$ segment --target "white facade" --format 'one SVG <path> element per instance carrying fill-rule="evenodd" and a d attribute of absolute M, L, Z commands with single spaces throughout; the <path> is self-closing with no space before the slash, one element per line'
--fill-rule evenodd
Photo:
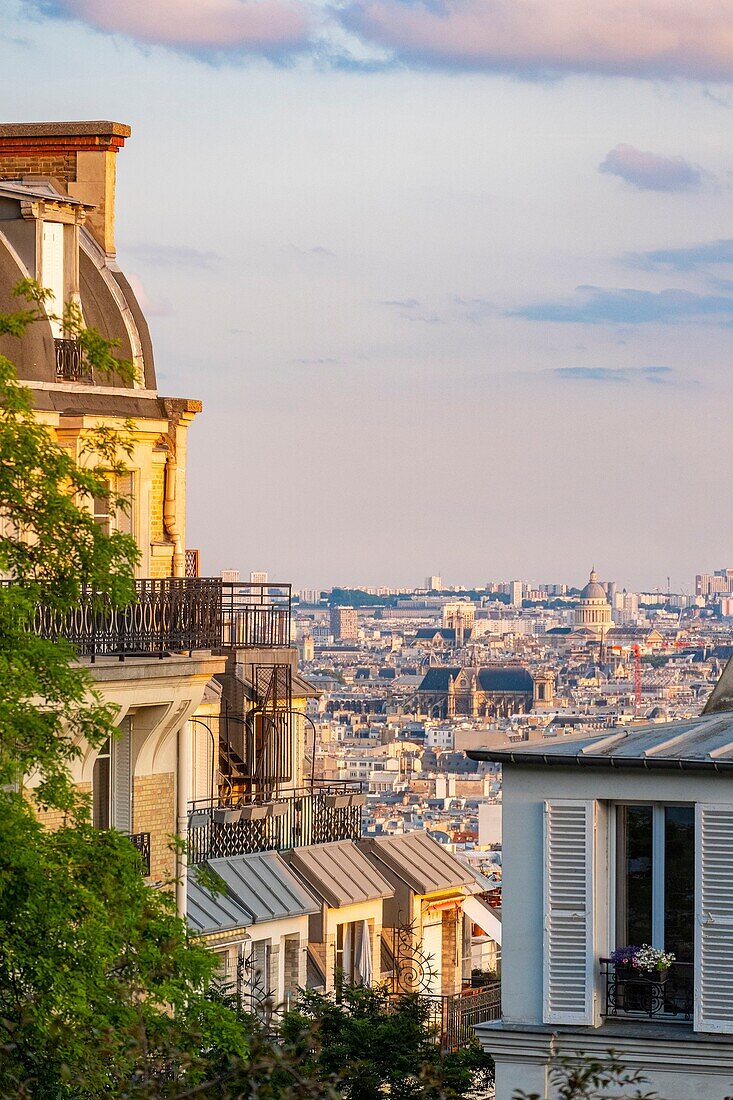
<path fill-rule="evenodd" d="M 496 1060 L 496 1100 L 510 1100 L 518 1088 L 548 1099 L 553 1097 L 550 1068 L 554 1056 L 579 1052 L 601 1057 L 612 1048 L 630 1068 L 639 1069 L 662 1100 L 724 1100 L 733 1094 L 733 785 L 731 772 L 638 767 L 655 754 L 650 750 L 619 766 L 505 764 L 503 776 L 503 908 L 502 1022 L 479 1028 L 481 1042 Z M 664 846 L 665 807 L 684 813 L 694 831 L 694 856 L 690 864 L 689 907 L 690 973 L 694 973 L 693 1011 L 687 1019 L 663 988 L 653 1019 L 623 1006 L 611 1016 L 602 960 L 628 940 L 619 926 L 627 863 L 621 861 L 619 822 L 626 806 L 647 811 L 654 837 L 650 857 L 652 943 L 666 949 L 665 928 L 684 908 L 682 895 L 664 898 L 668 872 L 681 870 Z"/>

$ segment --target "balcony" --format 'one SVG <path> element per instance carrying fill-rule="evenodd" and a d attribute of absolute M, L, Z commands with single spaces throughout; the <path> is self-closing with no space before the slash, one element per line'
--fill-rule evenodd
<path fill-rule="evenodd" d="M 362 808 L 365 800 L 359 784 L 344 783 L 315 784 L 311 787 L 290 790 L 267 801 L 232 801 L 227 804 L 218 799 L 200 800 L 191 804 L 188 815 L 188 860 L 190 864 L 198 864 L 212 859 L 273 850 L 281 851 L 304 846 L 343 840 L 357 840 L 361 833 Z"/>
<path fill-rule="evenodd" d="M 151 848 L 150 839 L 150 833 L 146 832 L 144 833 L 130 834 L 129 839 L 131 843 L 137 850 L 141 857 L 143 868 L 143 873 L 145 877 L 150 877 L 150 871 Z"/>
<path fill-rule="evenodd" d="M 493 1020 L 498 1020 L 501 1016 L 501 983 L 497 981 L 482 988 L 473 990 L 468 989 L 456 994 L 447 996 L 435 995 L 423 995 L 420 999 L 427 1003 L 429 1011 L 428 1022 L 432 1034 L 443 1050 L 455 1051 L 471 1044 L 474 1038 L 474 1029 L 476 1025 Z"/>
<path fill-rule="evenodd" d="M 55 376 L 57 381 L 69 381 L 93 384 L 92 368 L 85 362 L 82 350 L 77 341 L 72 339 L 56 338 L 54 342 L 55 358 Z"/>
<path fill-rule="evenodd" d="M 666 975 L 647 975 L 637 972 L 627 977 L 627 971 L 618 969 L 610 959 L 600 958 L 603 994 L 602 1016 L 609 1018 L 629 1018 L 689 1022 L 693 1014 L 693 964 L 676 962 L 671 965 Z"/>
<path fill-rule="evenodd" d="M 82 588 L 78 605 L 69 611 L 58 611 L 47 605 L 38 605 L 34 626 L 37 634 L 50 640 L 65 639 L 73 644 L 79 658 L 116 657 L 120 659 L 151 656 L 163 657 L 175 653 L 191 653 L 195 650 L 223 650 L 233 648 L 283 648 L 290 645 L 291 604 L 291 585 L 222 582 L 219 578 L 195 578 L 138 579 L 135 583 L 135 600 L 125 608 L 113 608 L 108 599 L 86 586 Z"/>

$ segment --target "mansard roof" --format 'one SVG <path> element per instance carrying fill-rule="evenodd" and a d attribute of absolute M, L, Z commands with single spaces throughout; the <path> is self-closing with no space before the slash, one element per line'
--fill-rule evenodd
<path fill-rule="evenodd" d="M 478 689 L 485 692 L 502 692 L 531 693 L 533 689 L 533 679 L 527 669 L 519 666 L 486 666 L 473 669 L 463 669 L 459 666 L 430 667 L 419 686 L 419 691 L 447 692 L 450 678 L 454 679 L 464 670 L 470 675 L 476 672 Z"/>

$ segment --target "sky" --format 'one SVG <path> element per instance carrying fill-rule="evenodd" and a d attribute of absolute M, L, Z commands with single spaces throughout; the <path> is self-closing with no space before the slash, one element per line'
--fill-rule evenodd
<path fill-rule="evenodd" d="M 132 125 L 132 135 L 118 157 L 117 260 L 138 290 L 153 334 L 159 390 L 165 395 L 201 398 L 205 409 L 189 432 L 188 543 L 202 552 L 202 572 L 264 570 L 297 586 L 415 584 L 438 572 L 449 585 L 513 579 L 583 583 L 591 566 L 625 587 L 692 589 L 695 573 L 733 565 L 733 514 L 727 492 L 733 461 L 731 339 L 733 332 L 733 2 L 727 0 L 332 0 L 0 0 L 3 121 L 110 119 Z"/>

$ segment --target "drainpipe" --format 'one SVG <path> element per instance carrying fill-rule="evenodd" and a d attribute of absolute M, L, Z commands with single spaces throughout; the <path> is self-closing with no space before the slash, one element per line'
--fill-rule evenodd
<path fill-rule="evenodd" d="M 187 841 L 188 781 L 190 772 L 189 739 L 188 722 L 184 722 L 178 730 L 177 739 L 176 814 L 176 831 L 178 838 Z M 176 856 L 176 908 L 178 916 L 185 919 L 187 910 L 187 860 L 185 851 L 178 850 Z"/>
<path fill-rule="evenodd" d="M 173 577 L 185 577 L 185 554 L 183 549 L 176 504 L 176 492 L 177 464 L 174 456 L 169 452 L 166 458 L 165 477 L 165 488 L 163 518 L 164 526 L 167 537 L 174 543 L 173 568 Z"/>

